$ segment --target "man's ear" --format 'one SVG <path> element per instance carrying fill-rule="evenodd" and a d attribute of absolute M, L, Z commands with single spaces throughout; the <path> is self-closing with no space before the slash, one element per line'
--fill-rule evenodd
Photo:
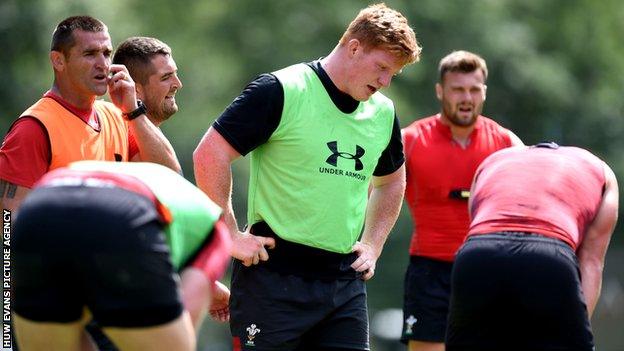
<path fill-rule="evenodd" d="M 140 100 L 145 101 L 145 98 L 144 89 L 143 85 L 135 81 L 135 86 L 136 98 Z"/>
<path fill-rule="evenodd" d="M 362 50 L 362 46 L 361 42 L 357 39 L 350 39 L 347 44 L 347 49 L 349 57 L 352 58 L 355 56 L 358 51 L 358 50 Z"/>
<path fill-rule="evenodd" d="M 49 54 L 50 61 L 55 71 L 63 71 L 65 67 L 66 61 L 65 56 L 62 52 L 58 51 L 52 50 Z"/>
<path fill-rule="evenodd" d="M 441 84 L 440 83 L 436 83 L 435 87 L 436 95 L 437 99 L 441 101 L 442 101 L 443 95 L 443 88 Z"/>

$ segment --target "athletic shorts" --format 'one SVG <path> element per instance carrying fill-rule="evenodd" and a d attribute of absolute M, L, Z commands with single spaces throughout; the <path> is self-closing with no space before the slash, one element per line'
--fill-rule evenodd
<path fill-rule="evenodd" d="M 119 188 L 61 186 L 38 188 L 32 191 L 21 207 L 15 223 L 13 240 L 14 264 L 15 312 L 21 316 L 32 321 L 65 323 L 78 321 L 83 316 L 83 308 L 87 307 L 99 324 L 104 327 L 143 327 L 163 324 L 178 318 L 183 310 L 178 290 L 179 282 L 169 258 L 169 251 L 157 213 L 152 202 L 141 195 Z"/>
<path fill-rule="evenodd" d="M 443 343 L 447 325 L 447 320 L 450 296 L 450 278 L 453 263 L 416 256 L 411 256 L 404 282 L 403 326 L 401 340 L 404 344 L 410 340 Z"/>
<path fill-rule="evenodd" d="M 452 293 L 446 343 L 448 351 L 463 350 L 593 350 L 593 337 L 581 285 L 577 259 L 571 247 L 561 241 L 530 233 L 505 232 L 471 236 L 458 252 L 452 274 Z"/>
<path fill-rule="evenodd" d="M 342 279 L 326 280 L 305 278 L 295 275 L 289 275 L 276 272 L 262 264 L 246 267 L 239 261 L 235 259 L 232 276 L 230 307 L 230 327 L 233 338 L 233 350 L 279 351 L 300 350 L 321 350 L 325 348 L 340 348 L 356 350 L 369 350 L 368 324 L 365 283 L 360 279 Z"/>

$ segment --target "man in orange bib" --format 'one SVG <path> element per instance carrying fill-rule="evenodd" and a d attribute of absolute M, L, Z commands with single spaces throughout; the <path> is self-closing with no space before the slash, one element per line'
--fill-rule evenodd
<path fill-rule="evenodd" d="M 35 182 L 50 170 L 65 166 L 74 161 L 87 160 L 126 161 L 138 160 L 159 163 L 180 172 L 181 168 L 170 143 L 145 115 L 146 109 L 136 98 L 135 84 L 124 65 L 111 65 L 112 44 L 106 25 L 91 16 L 75 16 L 66 19 L 59 23 L 53 34 L 50 55 L 50 59 L 54 72 L 54 82 L 51 89 L 38 101 L 24 112 L 12 125 L 0 149 L 0 207 L 11 210 L 17 209 Z M 137 150 L 133 155 L 129 150 L 129 134 L 136 140 Z M 112 103 L 96 99 L 108 91 Z"/>

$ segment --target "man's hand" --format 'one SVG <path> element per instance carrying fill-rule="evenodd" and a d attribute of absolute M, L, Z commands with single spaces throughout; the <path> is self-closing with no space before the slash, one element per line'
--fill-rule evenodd
<path fill-rule="evenodd" d="M 352 263 L 351 267 L 358 272 L 362 272 L 363 274 L 361 278 L 366 281 L 372 278 L 374 274 L 376 266 L 376 262 L 378 258 L 378 255 L 371 245 L 359 241 L 354 244 L 352 248 L 352 252 L 356 252 L 358 254 L 358 258 Z"/>
<path fill-rule="evenodd" d="M 210 315 L 212 319 L 218 322 L 225 322 L 229 321 L 230 315 L 229 309 L 229 305 L 230 291 L 225 285 L 218 281 L 215 281 L 208 309 Z"/>
<path fill-rule="evenodd" d="M 239 232 L 233 236 L 232 251 L 232 256 L 237 259 L 243 262 L 243 265 L 248 266 L 255 265 L 262 261 L 266 261 L 270 258 L 266 249 L 272 249 L 275 245 L 275 239 L 268 237 L 256 236 L 249 233 L 249 229 L 244 232 Z"/>
<path fill-rule="evenodd" d="M 124 113 L 130 113 L 138 107 L 136 97 L 135 84 L 130 75 L 127 69 L 124 65 L 112 64 L 109 69 L 111 75 L 108 81 L 108 91 L 112 102 Z"/>

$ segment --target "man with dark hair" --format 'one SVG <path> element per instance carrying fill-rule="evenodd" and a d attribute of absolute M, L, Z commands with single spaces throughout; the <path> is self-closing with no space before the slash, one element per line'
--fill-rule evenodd
<path fill-rule="evenodd" d="M 158 127 L 171 116 L 179 110 L 175 100 L 175 94 L 183 85 L 177 75 L 177 67 L 173 59 L 171 48 L 163 42 L 155 38 L 147 37 L 131 37 L 122 42 L 118 47 L 113 57 L 113 64 L 125 65 L 135 83 L 137 98 L 144 102 L 147 109 L 146 116 Z M 181 278 L 181 293 L 185 308 L 190 312 L 191 320 L 196 328 L 200 327 L 207 311 L 213 319 L 223 322 L 229 320 L 229 289 L 221 283 L 208 280 L 194 266 L 189 266 L 180 272 Z M 112 351 L 118 348 L 103 334 L 99 325 L 95 321 L 87 325 L 87 329 L 100 350 Z M 130 137 L 131 148 L 135 141 Z"/>
<path fill-rule="evenodd" d="M 67 56 L 70 52 L 71 48 L 76 44 L 76 39 L 74 35 L 74 31 L 79 30 L 96 33 L 99 32 L 106 32 L 107 28 L 104 23 L 90 16 L 74 16 L 66 19 L 59 23 L 53 33 L 51 45 L 51 51 L 57 51 L 62 53 Z"/>
<path fill-rule="evenodd" d="M 405 66 L 418 60 L 421 50 L 406 18 L 397 11 L 379 3 L 361 10 L 329 55 L 316 61 L 298 64 L 258 77 L 232 103 L 209 129 L 194 153 L 195 174 L 199 187 L 221 206 L 233 237 L 233 255 L 236 259 L 232 275 L 231 320 L 230 326 L 235 350 L 369 350 L 365 280 L 372 278 L 385 241 L 398 215 L 405 185 L 404 163 L 399 124 L 392 101 L 380 93 Z M 251 152 L 251 170 L 248 211 L 249 230 L 240 233 L 231 206 L 231 161 Z M 269 256 L 265 247 L 274 247 Z"/>
<path fill-rule="evenodd" d="M 483 159 L 497 150 L 522 143 L 512 132 L 481 114 L 486 97 L 486 81 L 488 72 L 485 60 L 478 55 L 465 51 L 454 51 L 440 60 L 439 67 L 439 81 L 435 86 L 435 92 L 441 106 L 440 113 L 414 122 L 402 130 L 406 160 L 406 200 L 414 222 L 414 229 L 409 250 L 410 260 L 405 277 L 404 296 L 404 321 L 401 341 L 408 343 L 409 351 L 443 351 L 450 294 L 450 276 L 455 253 L 465 238 L 469 224 L 467 206 L 470 185 L 476 168 Z"/>
<path fill-rule="evenodd" d="M 594 347 L 590 320 L 600 294 L 605 255 L 618 216 L 618 187 L 615 175 L 607 164 L 588 151 L 577 147 L 561 147 L 554 143 L 543 143 L 530 147 L 513 147 L 496 152 L 484 160 L 476 172 L 472 186 L 469 204 L 471 221 L 467 239 L 457 254 L 451 277 L 452 292 L 446 341 L 448 350 L 560 350 L 593 351 Z"/>
<path fill-rule="evenodd" d="M 28 109 L 13 123 L 0 149 L 0 207 L 7 209 L 17 209 L 20 203 L 35 182 L 45 173 L 78 160 L 147 161 L 160 163 L 180 173 L 181 168 L 171 145 L 162 133 L 145 115 L 145 107 L 137 101 L 134 82 L 124 65 L 111 64 L 112 46 L 107 27 L 100 21 L 90 16 L 73 16 L 60 22 L 54 32 L 49 56 L 54 72 L 54 81 L 52 87 L 41 99 Z M 112 103 L 96 99 L 108 91 Z M 136 148 L 130 148 L 129 135 L 136 141 Z"/>
<path fill-rule="evenodd" d="M 174 96 L 183 85 L 177 74 L 177 66 L 174 60 L 169 46 L 156 38 L 146 37 L 132 37 L 127 39 L 119 45 L 113 57 L 113 63 L 125 65 L 135 82 L 137 97 L 147 106 L 147 116 L 157 127 L 179 110 Z"/>
<path fill-rule="evenodd" d="M 159 163 L 179 172 L 181 168 L 171 145 L 162 133 L 145 115 L 145 107 L 137 102 L 134 82 L 124 66 L 111 64 L 112 45 L 107 26 L 98 19 L 88 16 L 73 16 L 65 19 L 58 24 L 53 33 L 49 57 L 54 73 L 54 81 L 50 90 L 15 121 L 9 130 L 0 149 L 0 208 L 11 210 L 17 210 L 21 202 L 29 192 L 34 183 L 49 171 L 66 166 L 73 161 L 86 160 L 130 161 L 149 161 Z M 112 103 L 96 99 L 108 91 Z"/>

